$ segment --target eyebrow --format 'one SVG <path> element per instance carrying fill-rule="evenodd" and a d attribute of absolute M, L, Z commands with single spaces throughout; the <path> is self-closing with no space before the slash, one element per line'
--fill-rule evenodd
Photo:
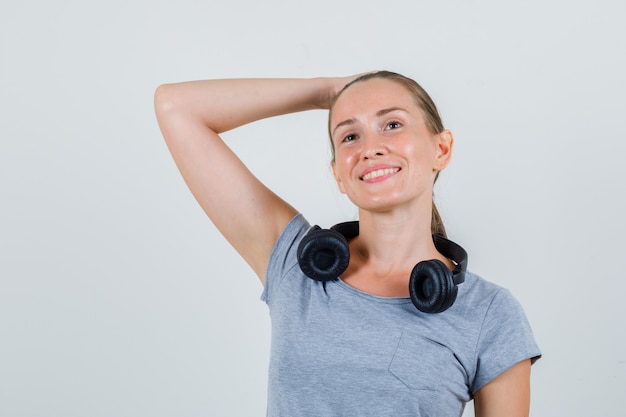
<path fill-rule="evenodd" d="M 376 117 L 380 117 L 392 112 L 396 111 L 400 111 L 407 112 L 407 110 L 403 108 L 399 107 L 389 107 L 391 108 L 382 109 L 376 112 Z M 335 132 L 339 127 L 351 125 L 356 123 L 356 119 L 354 118 L 344 120 L 336 125 L 332 132 L 334 134 Z"/>

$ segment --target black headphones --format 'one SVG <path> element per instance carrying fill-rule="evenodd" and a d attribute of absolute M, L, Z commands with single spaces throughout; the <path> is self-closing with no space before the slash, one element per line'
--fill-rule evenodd
<path fill-rule="evenodd" d="M 468 256 L 466 252 L 462 247 L 440 235 L 433 235 L 433 239 L 436 249 L 443 255 L 455 263 L 455 268 L 451 272 L 442 261 L 435 259 L 422 261 L 415 265 L 411 273 L 409 285 L 410 296 L 413 303 L 418 310 L 427 313 L 440 313 L 451 307 L 457 297 L 458 289 L 457 285 L 464 282 Z M 311 279 L 324 282 L 336 279 L 345 271 L 349 263 L 350 256 L 348 241 L 359 234 L 359 221 L 353 221 L 338 224 L 328 229 L 323 229 L 315 225 L 304 237 L 298 246 L 297 255 L 301 270 Z"/>

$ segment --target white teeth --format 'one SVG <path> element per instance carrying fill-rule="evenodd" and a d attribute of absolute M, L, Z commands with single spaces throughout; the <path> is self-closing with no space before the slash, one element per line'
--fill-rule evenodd
<path fill-rule="evenodd" d="M 387 169 L 375 170 L 377 171 L 372 171 L 368 173 L 361 178 L 364 180 L 368 180 L 382 176 L 392 174 L 396 172 L 400 169 L 394 168 L 385 168 Z"/>

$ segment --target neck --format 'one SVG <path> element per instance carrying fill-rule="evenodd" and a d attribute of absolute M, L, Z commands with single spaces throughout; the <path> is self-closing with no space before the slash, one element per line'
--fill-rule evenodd
<path fill-rule="evenodd" d="M 342 280 L 352 286 L 363 291 L 380 296 L 398 296 L 407 297 L 409 293 L 408 283 L 411 271 L 418 262 L 429 259 L 438 259 L 444 262 L 452 269 L 453 264 L 436 250 L 432 237 L 430 226 L 431 214 L 430 209 L 419 212 L 414 211 L 405 215 L 398 212 L 390 213 L 374 213 L 361 210 L 359 219 L 359 235 L 350 241 L 350 251 L 351 255 L 349 267 L 342 276 Z"/>
<path fill-rule="evenodd" d="M 351 245 L 353 254 L 358 258 L 360 265 L 369 265 L 382 274 L 389 273 L 410 271 L 417 262 L 427 259 L 440 259 L 445 261 L 444 257 L 437 252 L 432 239 L 431 228 L 431 207 L 419 213 L 414 211 L 410 213 L 374 213 L 362 211 L 359 218 L 360 228 L 359 235 Z"/>

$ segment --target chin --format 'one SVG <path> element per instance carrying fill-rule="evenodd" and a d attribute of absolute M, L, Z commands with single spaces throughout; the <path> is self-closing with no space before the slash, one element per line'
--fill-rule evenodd
<path fill-rule="evenodd" d="M 401 205 L 407 201 L 400 199 L 396 196 L 382 196 L 378 195 L 371 198 L 363 199 L 365 198 L 357 199 L 350 199 L 353 203 L 362 210 L 373 212 L 388 212 Z"/>

